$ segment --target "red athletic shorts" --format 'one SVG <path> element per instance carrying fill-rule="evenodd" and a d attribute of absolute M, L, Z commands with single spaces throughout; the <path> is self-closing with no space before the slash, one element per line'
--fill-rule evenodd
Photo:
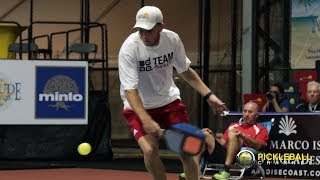
<path fill-rule="evenodd" d="M 180 102 L 182 101 L 178 99 L 167 105 L 162 107 L 147 110 L 147 111 L 155 121 L 159 124 L 161 128 L 166 129 L 177 123 L 189 123 L 188 116 L 189 116 L 187 112 L 186 111 L 186 106 Z M 124 109 L 122 112 L 126 119 L 131 132 L 133 135 L 136 141 L 142 136 L 146 135 L 146 133 L 143 129 L 143 128 L 142 124 L 140 120 L 133 110 L 129 109 Z"/>

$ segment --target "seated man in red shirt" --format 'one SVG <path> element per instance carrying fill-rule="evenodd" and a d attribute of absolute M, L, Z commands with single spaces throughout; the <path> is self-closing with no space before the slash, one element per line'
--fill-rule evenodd
<path fill-rule="evenodd" d="M 231 176 L 229 170 L 231 165 L 232 165 L 237 154 L 243 146 L 259 150 L 263 149 L 266 145 L 268 138 L 268 130 L 263 126 L 257 124 L 256 119 L 259 117 L 258 106 L 256 103 L 251 101 L 245 104 L 242 114 L 242 122 L 236 122 L 231 124 L 224 133 L 220 139 L 215 136 L 213 132 L 209 129 L 203 129 L 204 133 L 206 134 L 205 139 L 206 145 L 205 158 L 212 159 L 216 162 L 220 163 L 224 163 L 224 167 L 222 171 L 213 175 L 214 178 L 219 180 L 222 179 L 227 179 Z"/>

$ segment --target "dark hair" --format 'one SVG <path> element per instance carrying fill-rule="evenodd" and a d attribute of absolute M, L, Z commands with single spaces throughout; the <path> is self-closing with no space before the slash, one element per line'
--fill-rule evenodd
<path fill-rule="evenodd" d="M 281 84 L 279 83 L 274 83 L 269 87 L 273 86 L 278 88 L 280 93 L 283 94 L 284 92 L 284 90 Z"/>

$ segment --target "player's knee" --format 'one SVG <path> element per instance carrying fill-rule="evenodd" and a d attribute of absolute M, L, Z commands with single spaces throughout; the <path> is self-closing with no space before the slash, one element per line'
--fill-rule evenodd
<path fill-rule="evenodd" d="M 195 161 L 195 157 L 194 156 L 182 155 L 181 154 L 180 158 L 183 163 L 189 163 L 187 164 L 191 163 L 194 163 Z"/>
<path fill-rule="evenodd" d="M 159 154 L 159 151 L 157 147 L 151 145 L 147 147 L 145 147 L 142 149 L 144 156 L 149 157 L 153 157 Z"/>

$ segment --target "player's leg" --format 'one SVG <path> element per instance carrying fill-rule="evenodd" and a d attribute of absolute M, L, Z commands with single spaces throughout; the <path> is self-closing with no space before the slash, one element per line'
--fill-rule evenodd
<path fill-rule="evenodd" d="M 197 168 L 199 168 L 199 163 L 201 158 L 204 158 L 204 163 L 210 163 L 219 164 L 223 164 L 225 160 L 226 154 L 225 148 L 221 146 L 217 140 L 216 140 L 212 131 L 207 131 L 210 129 L 204 129 L 203 131 L 205 134 L 205 146 L 204 148 L 199 155 L 195 156 L 195 162 L 196 162 L 198 166 Z M 199 172 L 198 176 L 200 177 L 199 174 L 203 173 L 199 171 Z M 190 177 L 193 178 L 197 178 L 195 177 Z"/>
<path fill-rule="evenodd" d="M 159 147 L 158 138 L 153 135 L 149 134 L 146 135 L 139 138 L 138 143 L 142 151 L 143 151 L 144 161 L 146 168 L 152 175 L 154 180 L 166 180 L 166 177 L 165 168 L 162 161 L 161 161 L 159 153 Z"/>
<path fill-rule="evenodd" d="M 165 112 L 169 112 L 168 113 L 166 117 L 168 121 L 166 121 L 170 124 L 161 124 L 161 122 L 158 123 L 162 125 L 162 128 L 166 126 L 170 127 L 175 124 L 180 123 L 189 123 L 188 116 L 189 116 L 187 112 L 186 111 L 186 107 L 180 100 L 176 100 L 168 105 L 166 108 Z M 199 173 L 199 163 L 196 157 L 194 156 L 180 156 L 180 158 L 182 162 L 185 175 L 186 179 L 189 180 L 198 180 L 200 176 Z"/>
<path fill-rule="evenodd" d="M 226 152 L 224 147 L 222 147 L 216 139 L 214 134 L 210 129 L 206 128 L 205 128 L 201 131 L 205 134 L 204 145 L 204 146 L 201 151 L 197 156 L 195 156 L 196 161 L 200 166 L 201 159 L 203 158 L 204 167 L 206 164 L 207 163 L 222 164 L 225 162 L 226 156 Z M 185 173 L 181 173 L 179 177 L 181 178 L 179 179 L 185 179 Z M 202 172 L 199 173 L 202 174 Z M 201 171 L 203 170 L 202 168 Z"/>
<path fill-rule="evenodd" d="M 214 135 L 214 133 L 208 128 L 204 128 L 203 130 L 202 128 L 202 131 L 205 135 L 205 140 L 204 138 L 205 145 L 205 149 L 203 150 L 205 150 L 209 153 L 207 154 L 212 154 L 215 148 L 216 141 Z"/>
<path fill-rule="evenodd" d="M 196 162 L 197 164 L 198 162 L 199 171 L 199 175 L 201 174 L 200 169 L 200 163 L 202 156 L 205 151 L 207 151 L 207 147 L 206 143 L 207 145 L 207 141 L 208 137 L 207 139 L 205 135 L 205 142 L 201 149 L 200 153 L 194 156 L 194 158 Z M 185 180 L 186 178 L 185 170 L 184 172 L 179 174 L 179 179 L 181 180 Z M 210 146 L 212 147 L 211 144 Z"/>
<path fill-rule="evenodd" d="M 180 158 L 182 162 L 185 175 L 187 180 L 198 180 L 200 178 L 199 171 L 199 162 L 198 164 L 197 159 L 192 156 L 180 156 Z"/>
<path fill-rule="evenodd" d="M 142 124 L 140 120 L 136 114 L 131 110 L 124 110 L 123 113 L 127 120 L 127 123 L 130 129 L 130 130 L 142 151 L 144 156 L 144 161 L 146 168 L 152 175 L 154 180 L 166 180 L 165 168 L 160 158 L 159 151 L 159 137 L 153 134 L 146 134 L 143 129 Z"/>

